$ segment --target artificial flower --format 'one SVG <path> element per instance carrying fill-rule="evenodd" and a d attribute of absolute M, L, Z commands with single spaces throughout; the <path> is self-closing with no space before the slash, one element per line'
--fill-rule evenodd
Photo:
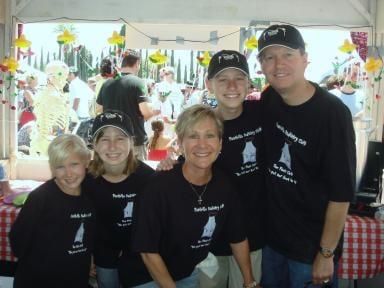
<path fill-rule="evenodd" d="M 339 47 L 339 50 L 342 52 L 350 54 L 355 50 L 357 46 L 355 44 L 351 43 L 350 43 L 348 39 L 345 39 L 343 45 Z"/>
<path fill-rule="evenodd" d="M 5 59 L 2 64 L 3 67 L 7 67 L 7 69 L 8 71 L 13 73 L 16 72 L 16 71 L 19 66 L 18 62 L 12 57 L 8 58 L 5 58 Z"/>
<path fill-rule="evenodd" d="M 14 43 L 16 47 L 23 48 L 27 48 L 31 46 L 31 41 L 27 40 L 24 34 L 22 34 L 18 37 L 20 38 L 15 39 Z"/>
<path fill-rule="evenodd" d="M 245 47 L 250 50 L 256 49 L 258 46 L 258 41 L 255 36 L 253 36 L 249 38 L 245 41 Z"/>
<path fill-rule="evenodd" d="M 162 54 L 161 54 L 160 50 L 157 50 L 153 55 L 152 53 L 149 57 L 149 60 L 153 63 L 157 65 L 160 65 L 166 63 L 168 59 L 168 57 Z"/>
<path fill-rule="evenodd" d="M 374 59 L 373 57 L 369 57 L 366 62 L 364 66 L 365 70 L 368 72 L 373 72 L 373 73 L 377 71 L 381 68 L 383 64 L 381 59 Z"/>
<path fill-rule="evenodd" d="M 201 66 L 206 67 L 208 67 L 209 63 L 210 63 L 211 57 L 208 51 L 205 51 L 202 56 L 197 57 L 198 62 Z"/>
<path fill-rule="evenodd" d="M 69 44 L 75 41 L 76 40 L 76 36 L 75 35 L 70 33 L 66 28 L 63 33 L 57 37 L 57 40 L 59 44 Z"/>
<path fill-rule="evenodd" d="M 108 43 L 112 45 L 120 45 L 124 43 L 124 37 L 119 34 L 115 31 L 114 30 L 112 36 L 108 38 Z"/>

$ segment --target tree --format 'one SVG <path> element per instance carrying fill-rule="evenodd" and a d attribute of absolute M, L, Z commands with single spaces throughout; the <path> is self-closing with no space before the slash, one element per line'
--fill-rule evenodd
<path fill-rule="evenodd" d="M 34 63 L 33 67 L 36 69 L 38 69 L 37 61 L 37 57 L 35 55 L 34 59 Z"/>
<path fill-rule="evenodd" d="M 171 50 L 171 55 L 170 64 L 173 68 L 175 66 L 174 51 L 175 50 Z"/>
<path fill-rule="evenodd" d="M 177 70 L 177 80 L 176 78 L 177 83 L 181 83 L 181 64 L 180 59 L 178 59 Z"/>
<path fill-rule="evenodd" d="M 27 62 L 30 67 L 31 65 L 32 62 L 30 61 L 32 61 L 31 56 L 31 47 L 29 47 L 28 50 L 28 55 Z"/>
<path fill-rule="evenodd" d="M 50 62 L 50 55 L 49 51 L 47 52 L 46 65 Z"/>
<path fill-rule="evenodd" d="M 190 59 L 190 72 L 189 79 L 194 79 L 194 55 L 193 50 L 191 50 Z"/>
<path fill-rule="evenodd" d="M 43 58 L 43 47 L 41 47 L 40 63 L 39 69 L 40 71 L 44 71 L 45 69 Z"/>
<path fill-rule="evenodd" d="M 187 71 L 187 67 L 185 64 L 184 69 L 184 83 L 186 83 L 188 79 L 187 76 L 188 75 Z"/>

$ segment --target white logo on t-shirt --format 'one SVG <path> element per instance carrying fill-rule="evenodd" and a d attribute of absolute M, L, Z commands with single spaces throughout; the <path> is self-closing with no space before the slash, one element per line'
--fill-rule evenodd
<path fill-rule="evenodd" d="M 133 207 L 133 203 L 131 200 L 130 203 L 129 201 L 124 209 L 124 218 L 130 218 L 132 217 Z"/>
<path fill-rule="evenodd" d="M 83 242 L 84 232 L 84 223 L 81 223 L 80 227 L 79 228 L 76 233 L 75 240 L 74 238 L 74 243 L 79 242 L 77 243 L 81 243 Z"/>
<path fill-rule="evenodd" d="M 285 164 L 288 169 L 291 170 L 291 158 L 289 150 L 289 147 L 287 143 L 285 142 L 283 147 L 282 149 L 282 153 L 279 161 L 278 162 Z"/>
<path fill-rule="evenodd" d="M 242 153 L 243 157 L 243 164 L 250 162 L 256 162 L 256 148 L 251 141 L 247 141 L 244 149 Z"/>
<path fill-rule="evenodd" d="M 201 238 L 208 237 L 206 238 L 211 238 L 215 229 L 216 225 L 215 216 L 211 215 L 213 216 L 209 216 L 208 220 L 206 224 L 203 229 L 203 232 Z"/>

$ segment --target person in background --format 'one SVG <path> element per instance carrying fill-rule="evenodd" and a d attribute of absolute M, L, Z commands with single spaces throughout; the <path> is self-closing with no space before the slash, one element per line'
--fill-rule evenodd
<path fill-rule="evenodd" d="M 136 287 L 144 288 L 155 287 L 183 288 L 190 287 L 198 287 L 198 274 L 195 267 L 208 255 L 212 242 L 216 240 L 219 235 L 226 235 L 222 240 L 230 243 L 234 255 L 242 273 L 244 287 L 256 287 L 251 268 L 248 243 L 243 225 L 242 210 L 236 191 L 226 174 L 212 166 L 220 152 L 221 147 L 223 128 L 222 123 L 211 108 L 203 105 L 194 105 L 181 113 L 176 124 L 176 132 L 180 148 L 185 159 L 184 163 L 176 165 L 174 169 L 167 171 L 159 171 L 150 180 L 147 187 L 140 197 L 137 218 L 134 228 L 133 249 L 141 254 L 151 276 Z"/>
<path fill-rule="evenodd" d="M 13 284 L 15 288 L 30 287 L 87 288 L 91 264 L 91 252 L 93 248 L 95 220 L 95 215 L 92 204 L 83 191 L 82 184 L 90 158 L 90 153 L 81 138 L 72 134 L 64 134 L 55 138 L 50 144 L 48 149 L 49 163 L 53 178 L 40 186 L 30 193 L 25 203 L 12 226 L 9 235 L 12 251 L 18 259 L 18 264 Z"/>
<path fill-rule="evenodd" d="M 5 197 L 6 197 L 12 194 L 13 192 L 13 191 L 10 186 L 8 177 L 7 176 L 6 171 L 4 166 L 0 162 L 0 196 Z"/>
<path fill-rule="evenodd" d="M 90 176 L 84 184 L 97 211 L 96 240 L 94 252 L 94 262 L 96 266 L 98 288 L 119 288 L 121 284 L 128 288 L 137 284 L 141 278 L 148 275 L 139 254 L 132 253 L 130 245 L 131 237 L 131 226 L 134 219 L 134 211 L 137 199 L 154 170 L 137 159 L 134 153 L 134 136 L 132 122 L 126 114 L 120 111 L 109 110 L 97 115 L 92 126 L 92 134 L 94 150 L 94 158 L 89 167 Z"/>
<path fill-rule="evenodd" d="M 184 109 L 196 104 L 200 104 L 201 100 L 200 95 L 200 91 L 195 85 L 197 84 L 192 81 L 187 81 L 186 83 L 184 95 L 184 101 L 182 107 Z"/>
<path fill-rule="evenodd" d="M 122 61 L 121 74 L 122 77 L 117 79 L 108 79 L 101 88 L 96 101 L 99 105 L 99 111 L 108 110 L 119 110 L 127 114 L 133 123 L 134 131 L 134 147 L 135 153 L 140 160 L 145 160 L 147 155 L 146 146 L 148 138 L 144 126 L 144 121 L 155 115 L 159 114 L 159 110 L 154 110 L 150 104 L 147 95 L 147 90 L 145 82 L 137 76 L 140 68 L 140 54 L 134 50 L 128 50 Z"/>
<path fill-rule="evenodd" d="M 288 286 L 292 288 L 303 287 L 305 283 L 311 283 L 309 287 L 332 283 L 333 287 L 337 287 L 337 263 L 342 251 L 342 235 L 350 201 L 354 200 L 356 169 L 356 159 L 355 138 L 351 114 L 347 107 L 336 97 L 305 78 L 304 73 L 308 63 L 308 56 L 305 50 L 305 43 L 300 33 L 295 27 L 288 25 L 272 25 L 263 31 L 258 40 L 259 58 L 261 69 L 270 85 L 262 93 L 264 117 L 264 125 L 268 206 L 267 246 L 263 249 L 262 286 L 267 288 Z"/>
<path fill-rule="evenodd" d="M 34 104 L 34 100 L 35 96 L 37 93 L 38 79 L 36 75 L 34 74 L 28 74 L 26 77 L 26 85 L 19 93 L 22 97 L 21 101 L 18 102 L 21 104 L 18 108 L 21 112 L 20 111 L 19 122 L 19 128 L 23 127 L 22 126 L 30 121 L 35 121 L 36 117 L 34 113 L 33 114 Z"/>
<path fill-rule="evenodd" d="M 175 80 L 175 72 L 173 67 L 168 66 L 163 68 L 163 81 L 157 85 L 157 89 L 160 96 L 166 96 L 169 100 L 171 104 L 172 108 L 172 119 L 176 119 L 181 112 L 181 108 L 184 98 L 184 97 L 179 86 Z"/>
<path fill-rule="evenodd" d="M 86 120 L 90 118 L 89 109 L 90 104 L 92 103 L 92 99 L 94 99 L 94 92 L 89 88 L 87 84 L 78 77 L 78 69 L 73 66 L 69 68 L 68 80 L 69 82 L 69 94 L 70 106 L 76 113 L 80 121 Z"/>
<path fill-rule="evenodd" d="M 160 120 L 155 120 L 151 122 L 151 126 L 153 131 L 153 136 L 150 137 L 148 144 L 148 160 L 158 161 L 162 160 L 166 158 L 169 152 L 171 152 L 172 144 L 172 138 L 166 137 L 163 135 L 164 129 L 164 122 Z"/>

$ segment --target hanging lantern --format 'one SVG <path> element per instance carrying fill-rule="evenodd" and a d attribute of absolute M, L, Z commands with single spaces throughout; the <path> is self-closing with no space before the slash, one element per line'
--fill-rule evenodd
<path fill-rule="evenodd" d="M 27 48 L 31 46 L 31 41 L 27 40 L 24 34 L 22 34 L 18 37 L 20 38 L 15 39 L 14 44 L 16 47 L 23 48 Z"/>
<path fill-rule="evenodd" d="M 112 36 L 108 38 L 108 43 L 111 45 L 122 45 L 124 42 L 124 37 L 119 34 L 115 31 L 114 30 Z"/>
<path fill-rule="evenodd" d="M 345 39 L 343 45 L 339 47 L 339 50 L 342 52 L 350 54 L 355 50 L 357 46 L 355 44 L 351 43 L 350 43 L 348 39 Z"/>

